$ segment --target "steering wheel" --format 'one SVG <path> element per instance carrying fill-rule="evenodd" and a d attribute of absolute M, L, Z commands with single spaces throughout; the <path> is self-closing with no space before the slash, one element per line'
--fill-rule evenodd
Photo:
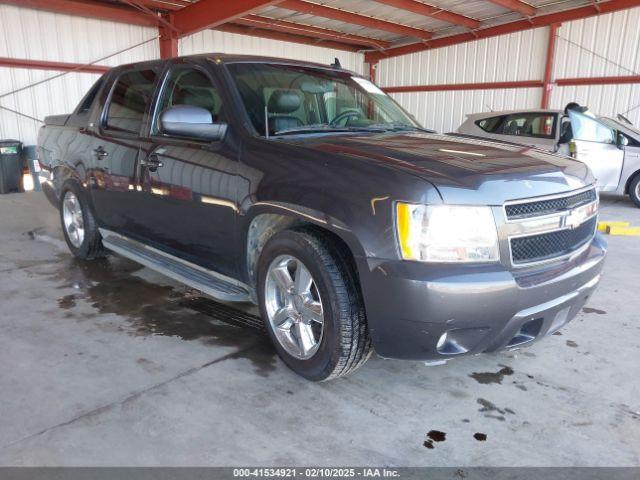
<path fill-rule="evenodd" d="M 332 126 L 336 125 L 343 120 L 347 119 L 351 117 L 361 117 L 362 113 L 358 110 L 354 109 L 349 109 L 342 112 L 332 119 L 329 124 Z"/>

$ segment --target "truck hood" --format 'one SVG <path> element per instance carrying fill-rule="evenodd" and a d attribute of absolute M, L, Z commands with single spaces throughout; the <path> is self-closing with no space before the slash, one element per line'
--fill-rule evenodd
<path fill-rule="evenodd" d="M 368 162 L 375 162 L 385 167 L 402 170 L 420 177 L 436 187 L 445 203 L 463 204 L 499 205 L 508 200 L 560 193 L 579 188 L 593 183 L 594 179 L 588 168 L 583 163 L 564 157 L 521 145 L 418 132 L 403 133 L 364 135 L 341 135 L 287 138 L 286 142 L 329 154 L 345 156 Z"/>

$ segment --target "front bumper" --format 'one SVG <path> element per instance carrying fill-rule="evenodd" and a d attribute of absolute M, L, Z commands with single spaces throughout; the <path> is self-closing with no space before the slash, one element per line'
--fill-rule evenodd
<path fill-rule="evenodd" d="M 419 360 L 442 360 L 462 355 L 496 351 L 528 344 L 558 330 L 578 313 L 598 284 L 606 252 L 606 242 L 598 233 L 588 247 L 574 258 L 555 263 L 511 272 L 501 265 L 430 265 L 416 262 L 367 260 L 367 268 L 361 268 L 360 276 L 370 332 L 376 352 L 383 357 Z"/>

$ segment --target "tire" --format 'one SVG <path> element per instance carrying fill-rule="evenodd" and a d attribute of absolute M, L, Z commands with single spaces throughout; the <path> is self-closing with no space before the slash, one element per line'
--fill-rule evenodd
<path fill-rule="evenodd" d="M 60 220 L 65 240 L 71 252 L 76 258 L 86 260 L 92 260 L 106 256 L 106 250 L 103 245 L 101 236 L 99 232 L 96 220 L 87 200 L 85 192 L 78 184 L 72 181 L 68 181 L 64 185 L 61 191 L 59 203 Z M 65 213 L 69 213 L 69 207 L 65 207 L 65 200 L 70 200 L 76 198 L 78 211 L 80 215 L 77 219 L 76 226 L 71 228 L 65 220 Z M 76 232 L 79 225 L 82 225 L 83 233 L 81 238 L 74 235 L 74 227 Z"/>
<path fill-rule="evenodd" d="M 640 174 L 637 174 L 631 182 L 628 189 L 629 195 L 632 201 L 636 206 L 640 208 Z"/>
<path fill-rule="evenodd" d="M 348 251 L 326 233 L 310 226 L 295 230 L 285 230 L 273 236 L 264 247 L 258 263 L 258 292 L 260 311 L 269 335 L 279 355 L 286 365 L 298 374 L 311 381 L 325 381 L 349 374 L 366 362 L 372 352 L 372 348 L 360 289 L 353 262 Z M 309 358 L 301 358 L 302 347 L 292 354 L 292 346 L 282 339 L 281 329 L 276 328 L 276 319 L 274 303 L 273 285 L 280 285 L 273 274 L 274 270 L 289 258 L 293 259 L 288 268 L 296 268 L 290 279 L 297 277 L 297 262 L 301 262 L 311 275 L 311 301 L 320 300 L 323 316 L 320 335 L 314 334 L 317 345 Z M 302 313 L 297 322 L 305 323 L 305 317 Z M 295 333 L 295 325 L 291 328 Z"/>

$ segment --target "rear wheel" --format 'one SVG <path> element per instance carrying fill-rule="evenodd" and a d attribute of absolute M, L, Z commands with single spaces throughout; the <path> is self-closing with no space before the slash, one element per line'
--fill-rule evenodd
<path fill-rule="evenodd" d="M 629 187 L 629 195 L 631 199 L 636 206 L 640 208 L 640 174 L 637 174 L 630 184 Z"/>
<path fill-rule="evenodd" d="M 355 274 L 344 249 L 328 236 L 316 230 L 310 228 L 282 232 L 276 235 L 266 244 L 259 261 L 258 289 L 261 312 L 270 336 L 279 355 L 290 368 L 307 379 L 315 381 L 327 380 L 350 373 L 364 363 L 372 352 L 361 295 Z"/>
<path fill-rule="evenodd" d="M 103 246 L 95 218 L 85 198 L 84 193 L 74 182 L 67 182 L 62 189 L 59 208 L 62 227 L 65 239 L 68 246 L 74 256 L 81 259 L 90 260 L 106 256 L 106 251 Z"/>

